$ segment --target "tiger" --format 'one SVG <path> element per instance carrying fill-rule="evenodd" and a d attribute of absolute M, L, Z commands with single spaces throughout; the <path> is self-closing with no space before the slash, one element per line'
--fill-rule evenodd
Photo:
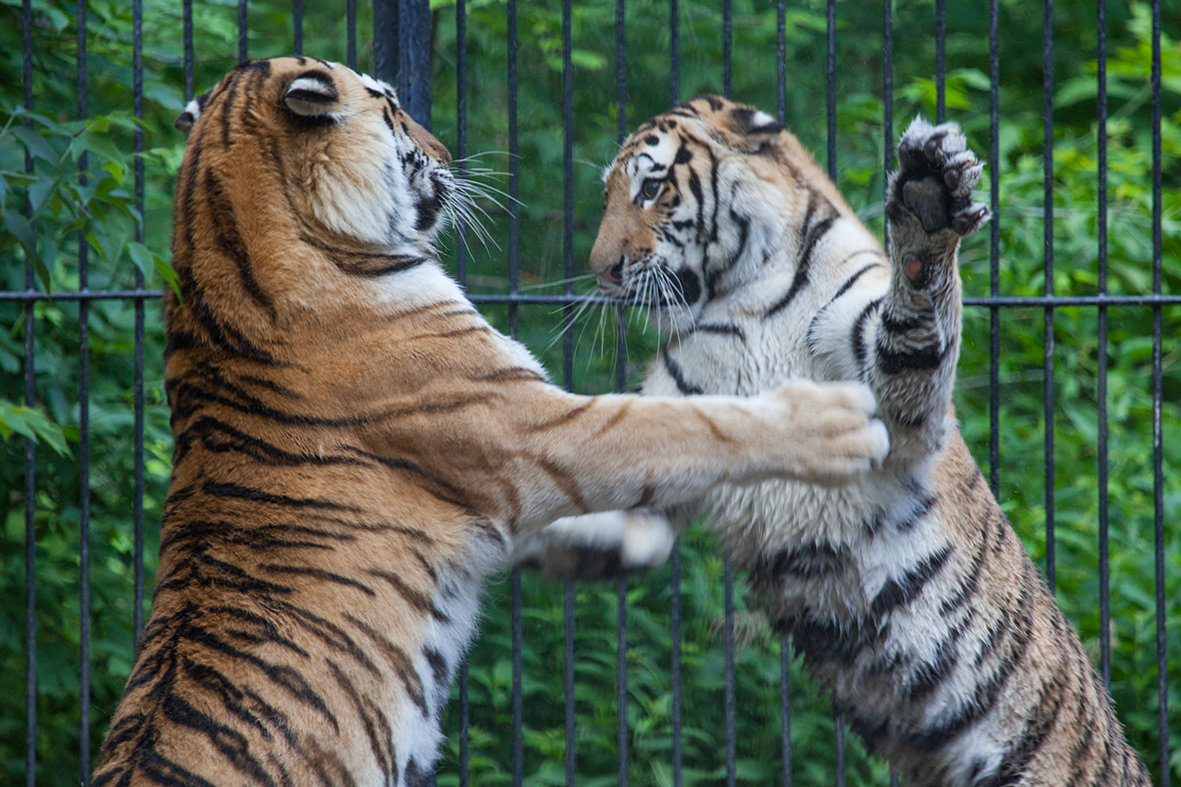
<path fill-rule="evenodd" d="M 515 538 L 566 514 L 679 504 L 724 481 L 735 485 L 779 477 L 835 485 L 863 475 L 886 454 L 887 434 L 865 385 L 800 382 L 757 397 L 643 398 L 628 395 L 580 396 L 555 387 L 530 352 L 489 325 L 441 266 L 437 233 L 466 209 L 447 149 L 404 110 L 391 86 L 336 63 L 299 56 L 243 62 L 185 109 L 176 125 L 188 133 L 174 200 L 172 256 L 180 291 L 165 298 L 165 385 L 174 437 L 173 469 L 163 514 L 157 586 L 126 688 L 111 717 L 93 784 L 420 785 L 431 783 L 442 735 L 440 719 L 452 679 L 476 627 L 481 578 L 505 564 Z"/>
<path fill-rule="evenodd" d="M 566 519 L 521 541 L 517 558 L 560 576 L 588 578 L 639 568 L 663 557 L 688 516 L 703 511 L 778 632 L 787 636 L 866 745 L 916 785 L 1148 785 L 1149 773 L 1127 742 L 1107 690 L 985 482 L 958 429 L 951 400 L 961 337 L 961 281 L 957 265 L 958 244 L 988 221 L 989 209 L 970 198 L 983 169 L 958 126 L 913 120 L 896 146 L 899 169 L 888 178 L 885 211 L 888 244 L 883 248 L 794 135 L 764 111 L 715 96 L 705 95 L 639 125 L 605 173 L 605 209 L 589 261 L 603 293 L 650 306 L 668 337 L 645 373 L 641 392 L 653 396 L 756 395 L 792 378 L 869 384 L 889 432 L 889 456 L 874 472 L 840 489 L 774 479 L 741 488 L 723 484 L 667 514 L 636 511 Z"/>

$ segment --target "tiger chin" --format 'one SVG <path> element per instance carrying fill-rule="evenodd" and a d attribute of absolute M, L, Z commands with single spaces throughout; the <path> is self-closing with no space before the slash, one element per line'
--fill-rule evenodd
<path fill-rule="evenodd" d="M 576 396 L 553 386 L 525 348 L 491 328 L 442 269 L 432 243 L 442 221 L 464 209 L 446 149 L 402 109 L 391 87 L 332 62 L 297 57 L 243 63 L 184 111 L 176 124 L 189 132 L 174 203 L 173 262 L 182 296 L 167 295 L 165 384 L 175 441 L 172 476 L 163 518 L 157 588 L 132 671 L 103 745 L 93 784 L 427 784 L 437 757 L 442 707 L 476 624 L 481 577 L 504 563 L 515 539 L 565 514 L 674 504 L 698 497 L 712 485 L 783 477 L 837 484 L 862 475 L 886 453 L 886 433 L 865 386 L 799 384 L 751 399 Z"/>
<path fill-rule="evenodd" d="M 956 262 L 959 242 L 987 222 L 988 210 L 970 199 L 982 168 L 955 124 L 933 126 L 916 118 L 898 145 L 899 170 L 890 177 L 886 205 L 889 244 L 885 252 L 795 137 L 762 111 L 707 95 L 642 124 L 626 141 L 606 176 L 606 210 L 589 260 L 605 293 L 646 301 L 657 310 L 670 337 L 646 372 L 642 393 L 653 396 L 755 395 L 790 379 L 861 381 L 871 387 L 890 433 L 890 452 L 880 469 L 839 490 L 779 480 L 746 487 L 722 485 L 669 515 L 630 513 L 614 527 L 625 536 L 613 555 L 602 513 L 584 537 L 576 517 L 531 537 L 522 557 L 560 575 L 572 567 L 629 570 L 662 559 L 667 550 L 630 550 L 628 544 L 668 544 L 689 514 L 703 511 L 760 598 L 774 627 L 787 636 L 871 750 L 885 757 L 915 785 L 1148 785 L 1147 771 L 1125 739 L 1107 691 L 985 483 L 958 430 L 951 402 L 961 331 L 961 283 Z M 562 553 L 579 549 L 580 538 L 592 544 L 590 562 Z"/>

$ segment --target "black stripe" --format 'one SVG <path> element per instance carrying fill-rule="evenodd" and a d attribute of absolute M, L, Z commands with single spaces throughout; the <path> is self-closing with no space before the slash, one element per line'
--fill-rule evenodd
<path fill-rule="evenodd" d="M 339 667 L 330 660 L 325 660 L 335 680 L 350 701 L 356 714 L 360 718 L 370 744 L 371 753 L 378 763 L 384 778 L 384 782 L 388 784 L 397 781 L 392 777 L 397 766 L 394 758 L 392 729 L 384 713 L 367 698 L 363 699 L 353 684 Z"/>
<path fill-rule="evenodd" d="M 269 787 L 275 784 L 257 759 L 249 752 L 249 744 L 245 736 L 202 712 L 177 694 L 169 692 L 160 706 L 165 717 L 171 722 L 203 733 L 234 769 L 261 784 Z"/>
<path fill-rule="evenodd" d="M 690 383 L 685 379 L 683 371 L 680 365 L 672 358 L 667 349 L 662 349 L 661 354 L 665 369 L 674 381 L 679 392 L 685 395 L 700 395 L 705 392 L 701 387 Z"/>
<path fill-rule="evenodd" d="M 833 574 L 843 569 L 850 557 L 848 548 L 843 545 L 834 545 L 826 543 L 812 543 L 799 546 L 787 548 L 771 556 L 760 557 L 750 569 L 751 581 L 757 584 L 765 585 L 783 582 L 789 576 L 805 579 L 812 579 Z"/>
<path fill-rule="evenodd" d="M 257 489 L 227 482 L 216 482 L 206 480 L 201 488 L 205 493 L 216 496 L 239 498 L 256 502 L 293 507 L 304 507 L 316 509 L 344 511 L 358 513 L 362 509 L 320 498 L 302 498 L 273 494 Z"/>
<path fill-rule="evenodd" d="M 383 580 L 393 587 L 402 598 L 412 607 L 424 613 L 431 613 L 434 608 L 431 595 L 418 590 L 409 586 L 399 577 L 391 572 L 373 568 L 367 568 L 366 573 L 372 576 Z"/>
<path fill-rule="evenodd" d="M 877 366 L 882 373 L 891 375 L 906 372 L 932 371 L 938 368 L 946 357 L 946 349 L 936 345 L 932 345 L 910 350 L 893 350 L 885 347 L 880 340 L 877 344 Z"/>
<path fill-rule="evenodd" d="M 697 323 L 688 330 L 687 334 L 700 333 L 706 333 L 718 335 L 732 335 L 745 343 L 746 338 L 744 332 L 738 325 L 727 323 Z"/>
<path fill-rule="evenodd" d="M 318 580 L 356 589 L 371 597 L 375 598 L 376 594 L 373 589 L 362 583 L 339 574 L 322 569 L 303 566 L 296 566 L 271 563 L 263 563 L 258 568 L 277 574 L 308 577 Z"/>
<path fill-rule="evenodd" d="M 854 322 L 851 332 L 852 349 L 859 376 L 863 377 L 865 372 L 867 349 L 863 337 L 863 332 L 865 324 L 875 311 L 882 306 L 883 298 L 878 298 L 868 302 Z"/>
<path fill-rule="evenodd" d="M 879 619 L 891 613 L 899 607 L 908 604 L 918 597 L 929 580 L 936 576 L 947 562 L 953 550 L 946 545 L 933 553 L 929 554 L 897 580 L 889 578 L 872 602 L 870 614 L 872 618 Z"/>

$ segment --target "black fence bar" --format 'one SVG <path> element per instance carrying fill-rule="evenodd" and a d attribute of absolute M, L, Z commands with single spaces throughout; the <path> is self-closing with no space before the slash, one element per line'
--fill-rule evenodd
<path fill-rule="evenodd" d="M 292 0 L 293 45 L 293 52 L 298 55 L 303 54 L 303 0 Z"/>
<path fill-rule="evenodd" d="M 736 726 L 735 722 L 736 702 L 735 697 L 734 606 L 733 589 L 734 575 L 732 558 L 728 549 L 723 553 L 724 575 L 723 642 L 724 651 L 723 668 L 724 697 L 723 702 L 725 745 L 726 783 L 728 787 L 734 787 L 737 779 L 736 750 Z M 733 40 L 732 0 L 723 0 L 723 18 L 722 33 L 723 93 L 728 98 L 732 98 L 733 64 L 732 60 Z"/>
<path fill-rule="evenodd" d="M 35 530 L 36 500 L 36 449 L 33 437 L 25 437 L 24 444 L 25 588 L 26 604 L 25 614 L 26 708 L 25 720 L 26 726 L 25 751 L 26 787 L 34 787 L 36 776 L 37 675 L 36 598 L 36 534 Z M 25 307 L 24 320 L 24 403 L 31 408 L 35 403 L 35 360 L 36 352 L 34 303 L 30 301 Z M 22 74 L 24 107 L 31 112 L 34 100 L 32 52 L 32 17 L 31 0 L 22 0 Z M 25 258 L 25 291 L 32 292 L 36 284 L 32 259 Z M 32 154 L 26 151 L 24 161 L 25 172 L 31 174 L 35 171 Z M 33 220 L 31 202 L 27 207 L 27 214 L 31 225 Z M 31 128 L 31 121 L 26 121 L 26 126 Z"/>
<path fill-rule="evenodd" d="M 133 494 L 133 628 L 135 641 L 138 642 L 144 623 L 144 484 L 145 480 L 144 427 L 145 312 L 143 299 L 134 299 L 134 371 L 133 394 L 134 403 Z M 136 119 L 142 122 L 144 109 L 143 98 L 143 27 L 142 0 L 133 0 L 133 111 Z M 145 238 L 144 164 L 143 160 L 144 130 L 138 123 L 134 130 L 134 171 L 135 205 L 140 218 L 135 229 L 136 242 L 143 243 Z M 144 273 L 137 267 L 135 274 L 135 289 L 142 290 L 145 283 Z"/>
<path fill-rule="evenodd" d="M 999 233 L 1001 221 L 999 199 L 999 62 L 999 0 L 989 0 L 989 53 L 990 91 L 989 110 L 990 140 L 990 191 L 989 294 L 992 299 L 999 298 Z M 990 307 L 989 393 L 989 487 L 994 496 L 998 496 L 999 490 L 999 356 L 1000 320 L 999 303 Z"/>
<path fill-rule="evenodd" d="M 1162 410 L 1163 406 L 1162 330 L 1162 310 L 1158 304 L 1153 306 L 1152 351 L 1154 543 L 1155 557 L 1154 565 L 1157 675 L 1159 763 L 1161 787 L 1170 786 L 1169 750 L 1167 650 L 1165 587 L 1165 556 Z M 1151 82 L 1152 132 L 1152 293 L 1159 298 L 1162 292 L 1162 118 L 1161 95 L 1161 33 L 1160 0 L 1152 0 Z"/>
<path fill-rule="evenodd" d="M 1110 687 L 1110 632 L 1108 470 L 1107 349 L 1108 336 L 1107 307 L 1101 304 L 1098 309 L 1097 372 L 1098 466 L 1099 538 L 1100 669 L 1105 685 Z M 1098 244 L 1098 293 L 1102 295 L 1107 293 L 1107 141 L 1106 137 L 1107 105 L 1106 64 L 1106 11 L 1105 0 L 1097 0 L 1097 108 L 1098 210 L 1097 214 Z"/>
<path fill-rule="evenodd" d="M 936 0 L 936 123 L 943 123 L 946 118 L 946 86 L 945 82 L 946 70 L 946 0 Z"/>
<path fill-rule="evenodd" d="M 183 22 L 183 43 L 184 99 L 186 104 L 194 97 L 194 60 L 192 0 L 184 0 L 182 8 Z"/>
<path fill-rule="evenodd" d="M 676 537 L 670 557 L 670 608 L 671 672 L 670 679 L 672 695 L 672 775 L 674 787 L 681 787 L 683 780 L 683 746 L 682 641 L 681 621 L 682 611 L 681 584 L 682 560 L 681 539 Z M 670 107 L 680 103 L 680 51 L 679 28 L 679 0 L 670 0 L 669 24 L 670 36 Z"/>
<path fill-rule="evenodd" d="M 518 208 L 519 168 L 518 145 L 518 57 L 517 0 L 507 0 L 508 114 L 509 162 L 509 234 L 508 249 L 509 259 L 508 272 L 510 295 L 518 296 L 519 244 L 519 213 Z M 512 682 L 513 785 L 519 787 L 523 784 L 523 725 L 522 660 L 523 638 L 521 613 L 522 593 L 520 569 L 514 567 L 511 578 Z M 516 298 L 509 303 L 509 317 L 510 335 L 514 338 L 518 336 L 519 318 Z"/>
<path fill-rule="evenodd" d="M 828 0 L 826 11 L 826 106 L 827 128 L 827 169 L 829 177 L 835 184 L 837 180 L 836 165 L 836 100 L 836 0 Z M 782 117 L 780 122 L 786 122 Z"/>
<path fill-rule="evenodd" d="M 628 766 L 629 758 L 628 701 L 628 633 L 627 576 L 622 574 L 617 581 L 617 643 L 616 672 L 617 738 L 618 761 L 617 784 L 621 787 L 627 787 L 629 780 Z M 617 132 L 617 143 L 622 143 L 627 131 L 626 97 L 627 93 L 626 24 L 626 0 L 616 0 L 615 25 Z M 623 315 L 622 309 L 616 309 L 616 341 L 624 346 L 617 350 L 616 388 L 622 390 L 626 385 L 626 346 Z M 572 266 L 566 275 L 568 283 L 573 273 Z"/>
<path fill-rule="evenodd" d="M 781 766 L 783 786 L 788 787 L 792 784 L 791 708 L 791 638 L 782 634 L 779 638 L 780 664 Z M 829 102 L 827 107 L 829 140 L 828 151 L 828 162 L 832 178 L 835 161 L 835 0 L 828 0 L 827 5 L 828 34 L 826 39 L 828 92 Z M 777 121 L 786 126 L 786 0 L 777 0 Z"/>
<path fill-rule="evenodd" d="M 1053 378 L 1054 362 L 1054 310 L 1052 305 L 1047 305 L 1044 310 L 1043 323 L 1044 340 L 1043 344 L 1044 460 L 1046 568 L 1047 582 L 1052 592 L 1055 587 L 1056 559 L 1055 539 L 1054 436 L 1054 382 Z M 1053 0 L 1044 0 L 1043 60 L 1044 200 L 1044 292 L 1047 297 L 1053 296 L 1054 257 L 1053 152 L 1054 146 L 1052 120 L 1053 114 Z"/>
<path fill-rule="evenodd" d="M 467 19 L 466 0 L 456 0 L 455 22 L 456 26 L 456 160 L 459 178 L 463 178 L 466 166 L 467 152 Z M 458 668 L 457 674 L 459 711 L 458 752 L 459 787 L 469 787 L 470 710 L 468 658 L 465 654 Z M 466 228 L 462 218 L 457 218 L 455 227 L 456 239 L 457 280 L 461 287 L 466 287 L 467 259 L 467 245 Z M 349 0 L 349 53 L 350 67 L 355 67 L 355 0 Z"/>
<path fill-rule="evenodd" d="M 248 0 L 238 0 L 237 10 L 238 32 L 238 56 L 239 62 L 244 62 L 248 60 Z"/>
<path fill-rule="evenodd" d="M 573 110 L 572 15 L 571 0 L 562 0 L 562 57 L 563 69 L 562 92 L 563 159 L 563 273 L 565 280 L 564 294 L 572 295 L 574 223 L 573 142 L 574 137 Z M 569 579 L 563 583 L 564 607 L 563 611 L 565 656 L 564 671 L 565 735 L 566 750 L 565 757 L 567 787 L 576 785 L 575 717 L 575 618 L 574 585 Z M 563 383 L 566 390 L 573 390 L 573 308 L 567 305 L 563 310 Z"/>
<path fill-rule="evenodd" d="M 356 0 L 347 0 L 346 9 L 347 47 L 346 54 L 347 64 L 350 68 L 357 69 L 357 41 L 356 18 Z M 457 7 L 463 5 L 463 0 L 457 0 Z M 457 14 L 461 12 L 457 9 Z"/>
<path fill-rule="evenodd" d="M 89 491 L 90 457 L 89 368 L 89 302 L 81 299 L 78 303 L 79 315 L 79 458 L 80 462 L 79 485 L 80 508 L 79 541 L 80 659 L 79 766 L 80 782 L 84 787 L 90 783 L 90 650 L 91 640 L 90 555 L 90 495 Z M 88 118 L 87 11 L 85 0 L 78 0 L 76 11 L 77 41 L 77 113 L 80 120 Z M 84 292 L 88 289 L 89 269 L 89 247 L 84 226 L 78 233 L 79 289 Z M 78 163 L 80 186 L 87 185 L 88 156 L 83 152 Z"/>

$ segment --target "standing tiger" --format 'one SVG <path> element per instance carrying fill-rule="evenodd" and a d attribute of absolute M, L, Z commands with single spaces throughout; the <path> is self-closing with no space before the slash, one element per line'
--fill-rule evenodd
<path fill-rule="evenodd" d="M 606 177 L 605 212 L 590 263 L 606 293 L 640 299 L 659 311 L 671 335 L 649 368 L 642 391 L 651 396 L 754 395 L 790 379 L 857 380 L 870 385 L 890 433 L 890 453 L 880 469 L 852 486 L 826 489 L 790 481 L 711 489 L 692 509 L 703 509 L 764 603 L 776 628 L 791 639 L 867 745 L 919 785 L 1147 785 L 1148 773 L 1123 735 L 1107 692 L 969 455 L 950 405 L 961 332 L 961 283 L 957 267 L 958 243 L 985 223 L 988 209 L 970 200 L 982 169 L 957 126 L 913 121 L 897 148 L 900 168 L 888 181 L 888 255 L 795 138 L 765 113 L 713 96 L 694 100 L 643 124 L 626 141 Z M 574 517 L 520 545 L 521 559 L 539 562 L 554 573 L 590 574 L 599 566 L 632 566 L 666 550 L 672 538 L 657 518 L 616 515 L 617 544 L 606 541 L 605 514 L 595 515 L 590 532 Z"/>
<path fill-rule="evenodd" d="M 173 257 L 182 295 L 166 299 L 166 383 L 175 440 L 172 480 L 164 510 L 157 589 L 131 675 L 108 731 L 93 784 L 416 785 L 427 783 L 437 756 L 440 711 L 475 624 L 481 576 L 502 562 L 515 537 L 567 513 L 686 502 L 719 481 L 752 482 L 775 476 L 835 484 L 863 473 L 886 452 L 886 436 L 865 386 L 800 384 L 755 398 L 647 399 L 628 396 L 581 397 L 554 387 L 525 348 L 492 329 L 441 268 L 432 243 L 441 218 L 462 209 L 446 149 L 402 110 L 391 87 L 336 64 L 298 57 L 242 63 L 177 120 L 190 131 L 175 198 Z"/>

